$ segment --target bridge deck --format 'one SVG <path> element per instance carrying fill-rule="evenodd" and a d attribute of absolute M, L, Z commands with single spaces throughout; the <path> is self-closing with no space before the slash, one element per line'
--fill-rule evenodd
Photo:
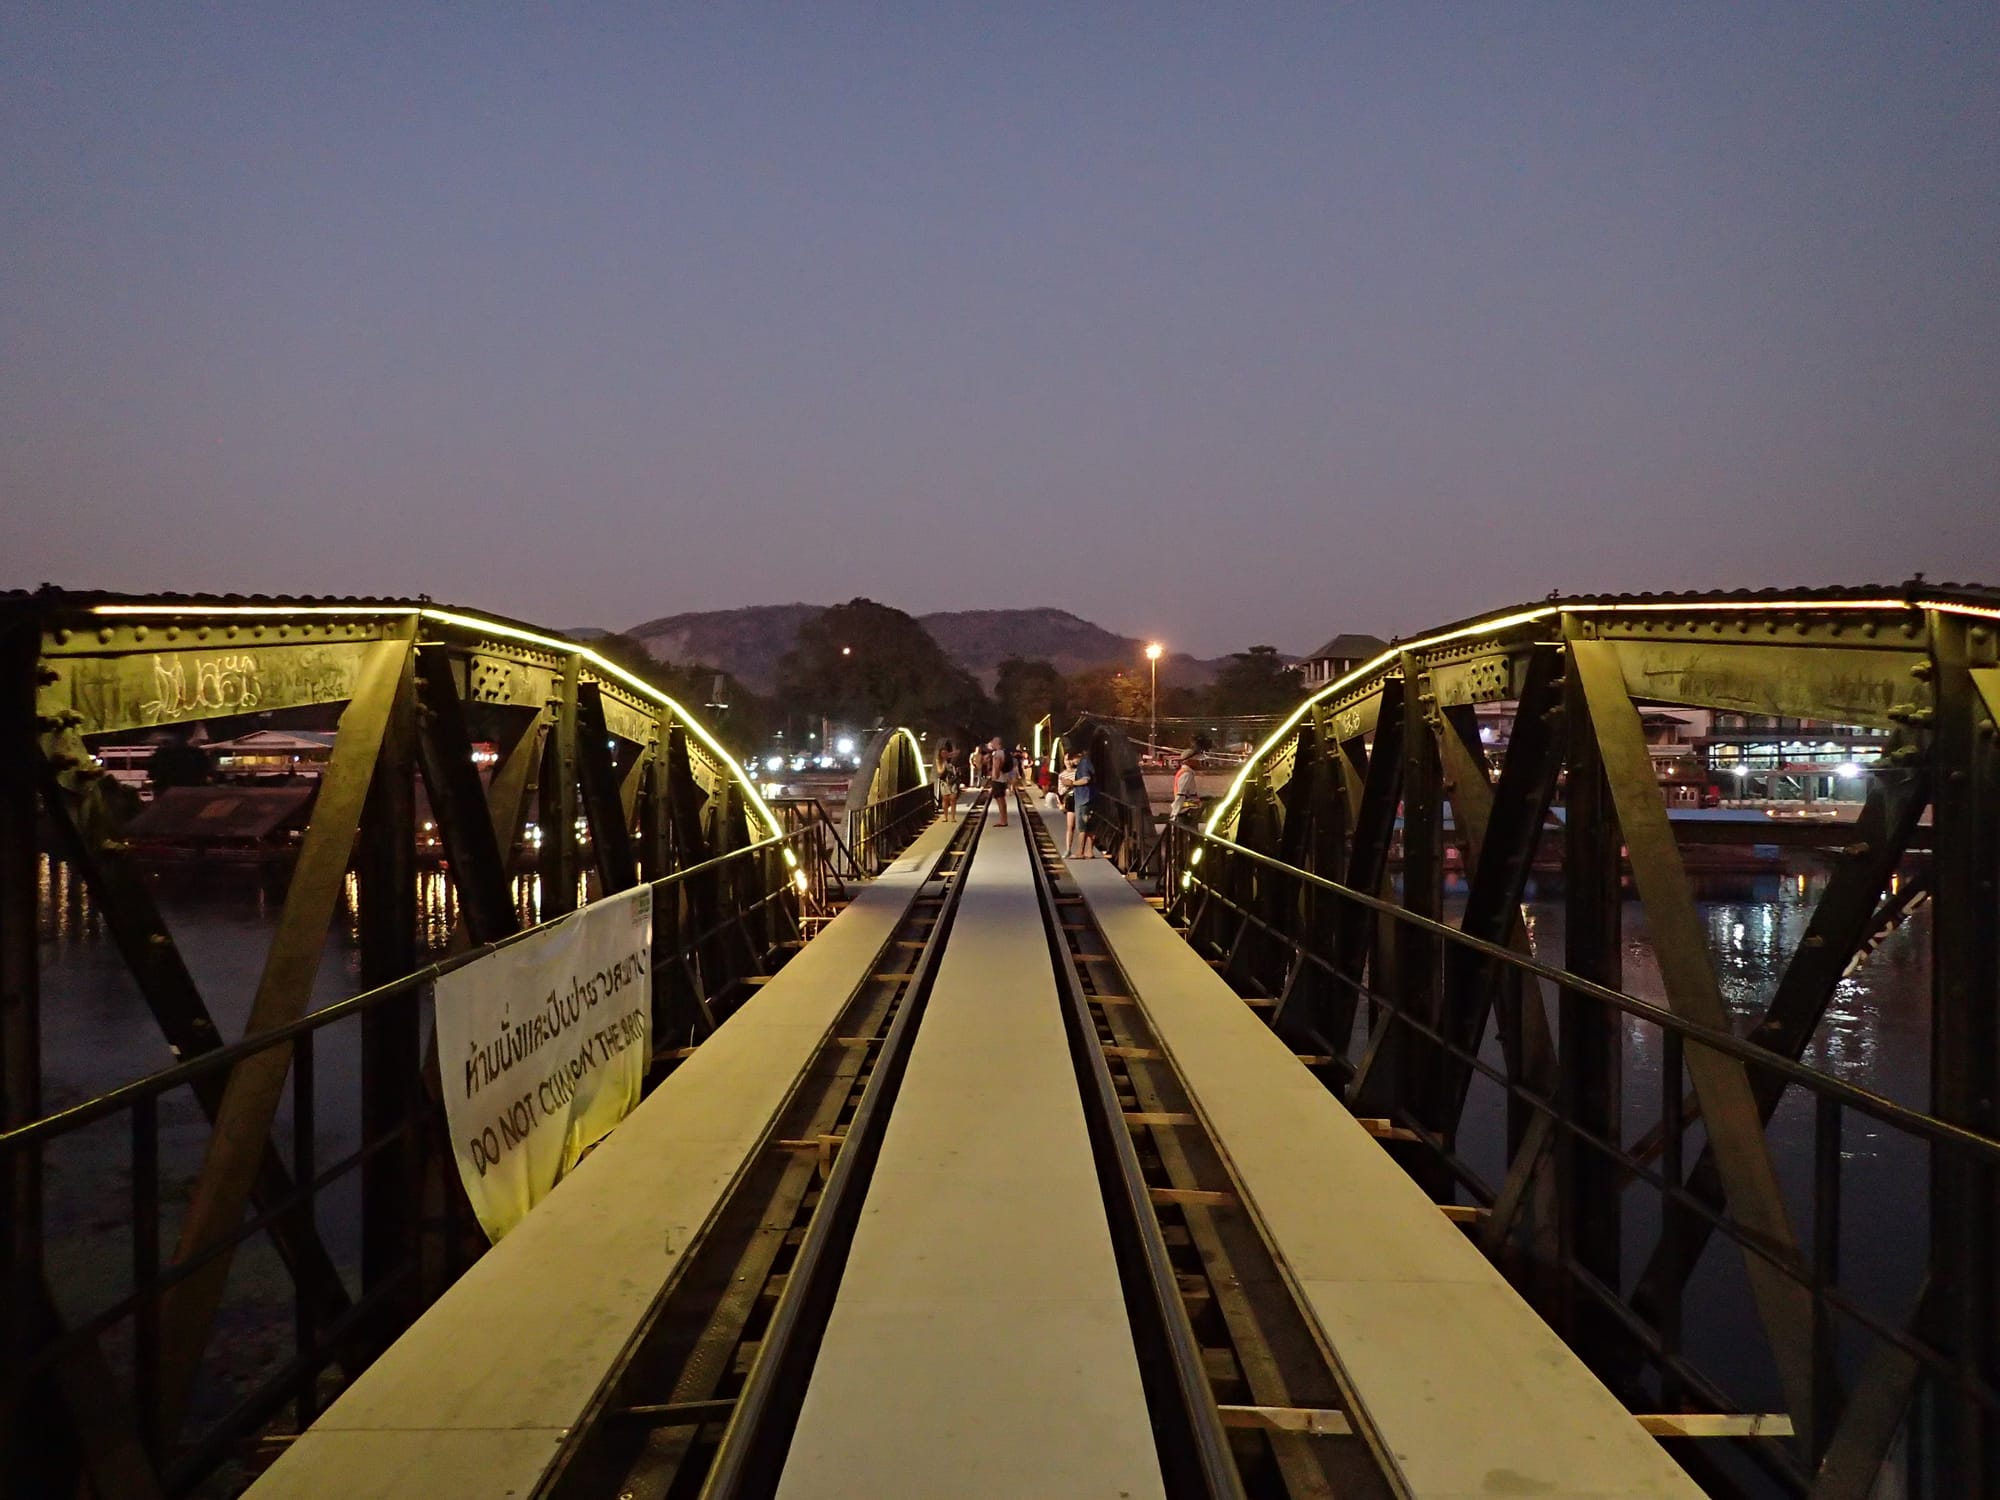
<path fill-rule="evenodd" d="M 843 1495 L 1162 1495 L 1156 1412 L 1150 1413 L 1025 840 L 990 824 L 973 858 L 881 1143 L 778 1482 L 784 1500 Z M 1068 873 L 1310 1325 L 1343 1375 L 1351 1412 L 1405 1494 L 1424 1500 L 1527 1493 L 1559 1500 L 1694 1500 L 1701 1492 L 1327 1091 L 1106 862 L 1074 861 Z M 664 1287 L 768 1136 L 790 1093 L 902 920 L 953 829 L 939 823 L 708 1041 L 551 1197 L 382 1357 L 258 1483 L 259 1497 L 339 1493 L 443 1500 L 535 1492 L 571 1429 L 587 1421 Z"/>
<path fill-rule="evenodd" d="M 1360 1409 L 1412 1495 L 1422 1500 L 1513 1494 L 1577 1500 L 1598 1497 L 1699 1497 L 1702 1492 L 1327 1090 L 1105 860 L 1079 860 L 1068 868 L 1137 998 L 1348 1381 Z"/>
<path fill-rule="evenodd" d="M 710 1038 L 502 1242 L 489 1252 L 302 1435 L 254 1487 L 259 1500 L 338 1494 L 478 1500 L 530 1493 L 625 1348 L 658 1293 L 771 1126 L 781 1104 L 912 902 L 953 830 L 936 823 Z"/>
<path fill-rule="evenodd" d="M 1044 935 L 1027 847 L 1014 825 L 985 829 L 897 1099 L 778 1490 L 782 1500 L 845 1496 L 1160 1496 L 1163 1484 L 1093 1155 Z"/>

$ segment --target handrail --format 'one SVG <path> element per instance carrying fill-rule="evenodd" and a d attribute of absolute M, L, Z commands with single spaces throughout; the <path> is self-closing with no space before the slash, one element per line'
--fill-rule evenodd
<path fill-rule="evenodd" d="M 1874 1092 L 1792 1060 L 1734 1035 L 1684 1018 L 1664 1006 L 1590 980 L 1509 948 L 1465 933 L 1447 923 L 1412 913 L 1393 903 L 1278 860 L 1216 834 L 1199 833 L 1197 846 L 1217 847 L 1423 931 L 1607 1005 L 1707 1047 L 1831 1097 L 1876 1118 L 1932 1140 L 1969 1150 L 1989 1163 L 2000 1167 L 2000 1141 L 1918 1112 Z"/>
<path fill-rule="evenodd" d="M 12 1151 L 88 1125 L 148 1097 L 154 1097 L 235 1064 L 245 1058 L 360 1013 L 533 936 L 562 919 L 556 918 L 429 964 L 396 979 L 329 1004 L 283 1025 L 272 1027 L 114 1088 L 106 1093 L 0 1133 L 0 1152 Z M 802 840 L 807 829 L 769 838 L 694 864 L 647 883 L 655 892 L 730 864 Z"/>

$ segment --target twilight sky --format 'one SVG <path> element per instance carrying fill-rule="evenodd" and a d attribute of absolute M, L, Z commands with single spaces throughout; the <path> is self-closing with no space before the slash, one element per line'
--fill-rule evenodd
<path fill-rule="evenodd" d="M 418 594 L 562 625 L 622 626 L 676 610 L 867 595 L 914 610 L 1048 604 L 1206 655 L 1264 641 L 1298 652 L 1340 629 L 1403 633 L 1547 592 L 2000 576 L 2000 4 L 945 4 L 904 5 L 17 4 L 0 25 L 0 585 Z"/>

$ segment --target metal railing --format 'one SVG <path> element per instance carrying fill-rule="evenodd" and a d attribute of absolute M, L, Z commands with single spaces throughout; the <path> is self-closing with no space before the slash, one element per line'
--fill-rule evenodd
<path fill-rule="evenodd" d="M 338 1365 L 349 1380 L 418 1313 L 435 1300 L 484 1248 L 454 1169 L 435 1078 L 416 1109 L 372 1134 L 363 1120 L 359 1078 L 349 1118 L 360 1123 L 356 1147 L 332 1162 L 320 1161 L 322 1115 L 314 1053 L 324 1035 L 391 1007 L 426 1008 L 434 981 L 539 933 L 542 924 L 481 944 L 267 1030 L 0 1134 L 0 1168 L 41 1159 L 50 1147 L 124 1117 L 132 1172 L 128 1200 L 131 1290 L 63 1326 L 40 1296 L 27 1358 L 0 1373 L 0 1413 L 7 1432 L 40 1418 L 39 1398 L 80 1378 L 112 1383 L 90 1397 L 108 1411 L 129 1405 L 141 1445 L 169 1495 L 188 1493 L 291 1403 L 301 1431 L 321 1409 L 325 1372 Z M 259 1378 L 222 1414 L 179 1417 L 188 1393 L 163 1390 L 163 1305 L 173 1289 L 258 1236 L 269 1235 L 278 1246 L 317 1245 L 320 1201 L 379 1154 L 403 1146 L 430 1150 L 436 1213 L 393 1266 L 370 1273 L 358 1298 L 349 1296 L 342 1276 L 329 1285 L 292 1272 L 292 1357 Z M 655 1040 L 649 1089 L 752 989 L 742 981 L 775 968 L 800 938 L 800 913 L 822 868 L 818 831 L 805 826 L 652 880 Z M 276 1201 L 262 1200 L 240 1226 L 183 1261 L 163 1255 L 162 1103 L 178 1091 L 225 1079 L 231 1070 L 276 1049 L 291 1049 L 290 1122 L 273 1130 L 273 1150 L 287 1137 L 291 1190 Z M 112 1340 L 129 1351 L 129 1370 L 115 1370 L 103 1346 Z"/>
<path fill-rule="evenodd" d="M 1409 1071 L 1421 1077 L 1477 1076 L 1502 1092 L 1517 1138 L 1538 1122 L 1549 1142 L 1526 1174 L 1516 1154 L 1507 1181 L 1495 1184 L 1474 1168 L 1454 1137 L 1399 1108 L 1396 1119 L 1406 1166 L 1444 1202 L 1462 1189 L 1490 1219 L 1480 1238 L 1491 1255 L 1502 1246 L 1506 1227 L 1490 1218 L 1519 1213 L 1534 1170 L 1552 1169 L 1561 1248 L 1556 1266 L 1532 1268 L 1542 1282 L 1521 1288 L 1572 1337 L 1596 1324 L 1597 1344 L 1579 1349 L 1615 1387 L 1636 1390 L 1630 1365 L 1606 1341 L 1637 1352 L 1658 1384 L 1652 1400 L 1716 1412 L 1752 1411 L 1690 1357 L 1686 1281 L 1710 1236 L 1720 1236 L 1810 1300 L 1809 1397 L 1793 1414 L 1796 1440 L 1747 1439 L 1739 1444 L 1765 1477 L 1789 1492 L 1867 1494 L 1877 1466 L 1900 1430 L 1918 1494 L 1927 1453 L 2000 1419 L 2000 1391 L 1941 1339 L 1960 1312 L 1953 1291 L 1929 1281 L 1902 1317 L 1868 1306 L 1841 1282 L 1843 1150 L 1856 1134 L 1892 1137 L 1926 1160 L 1932 1178 L 1967 1173 L 1991 1196 L 2000 1185 L 2000 1143 L 1625 993 L 1198 829 L 1178 819 L 1165 830 L 1166 868 L 1175 872 L 1167 913 L 1230 979 L 1249 940 L 1263 941 L 1291 955 L 1274 1025 L 1326 1055 L 1314 1059 L 1337 1092 L 1390 1034 L 1404 1033 Z M 1705 1050 L 1732 1059 L 1777 1093 L 1797 1088 L 1811 1099 L 1810 1222 L 1797 1247 L 1782 1245 L 1739 1219 L 1690 1153 L 1701 1107 L 1688 1089 L 1690 1059 Z M 1524 983 L 1523 1004 L 1544 1004 L 1542 985 L 1552 987 L 1558 1018 L 1552 1072 L 1535 1079 L 1450 1036 L 1438 1018 L 1412 1013 L 1388 985 L 1374 983 L 1375 958 L 1331 951 L 1343 927 L 1375 956 L 1390 929 L 1423 934 L 1432 964 L 1468 963 L 1489 987 L 1511 974 Z M 1568 1024 L 1581 1006 L 1653 1034 L 1661 1061 L 1656 1124 L 1629 1146 L 1618 1115 L 1593 1124 L 1578 1120 L 1578 1090 L 1586 1085 Z M 1629 1297 L 1577 1257 L 1576 1227 L 1608 1211 L 1615 1231 L 1620 1190 L 1635 1184 L 1655 1195 L 1661 1247 L 1679 1246 L 1680 1264 Z M 1351 994 L 1361 1038 L 1327 1038 L 1286 1002 L 1309 969 L 1325 989 Z M 1270 914 L 1318 909 L 1307 931 L 1281 929 Z M 1330 920 L 1340 907 L 1364 914 L 1360 923 Z"/>
<path fill-rule="evenodd" d="M 936 787 L 923 783 L 893 795 L 848 811 L 848 849 L 858 878 L 871 878 L 882 871 L 937 815 L 939 805 Z"/>

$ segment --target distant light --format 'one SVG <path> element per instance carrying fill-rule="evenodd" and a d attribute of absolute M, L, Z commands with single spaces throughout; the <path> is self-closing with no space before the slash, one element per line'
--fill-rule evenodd
<path fill-rule="evenodd" d="M 836 743 L 836 751 L 842 755 L 852 755 L 855 748 L 853 738 L 843 736 Z"/>
<path fill-rule="evenodd" d="M 808 876 L 804 870 L 796 870 L 793 876 L 794 884 L 799 892 L 804 893 L 808 890 L 809 886 Z"/>
<path fill-rule="evenodd" d="M 850 656 L 852 651 L 851 646 L 842 646 L 842 656 Z"/>
<path fill-rule="evenodd" d="M 1163 654 L 1164 648 L 1160 643 L 1156 642 L 1146 645 L 1145 654 L 1149 660 L 1157 661 Z"/>
<path fill-rule="evenodd" d="M 776 772 L 783 769 L 785 762 L 783 756 L 771 755 L 764 762 L 766 771 Z"/>
<path fill-rule="evenodd" d="M 1732 767 L 1733 774 L 1739 777 L 1747 777 L 1750 773 L 1750 769 L 1748 765 L 1740 763 Z"/>
<path fill-rule="evenodd" d="M 1843 779 L 1857 779 L 1863 775 L 1863 768 L 1854 762 L 1849 762 L 1839 765 L 1836 769 L 1836 775 Z"/>

